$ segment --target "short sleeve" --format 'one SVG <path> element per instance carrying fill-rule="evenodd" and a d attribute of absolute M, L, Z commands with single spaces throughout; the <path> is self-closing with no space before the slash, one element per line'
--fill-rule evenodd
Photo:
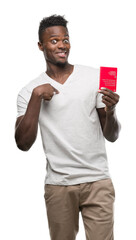
<path fill-rule="evenodd" d="M 96 99 L 96 108 L 104 108 L 105 106 L 105 105 L 102 101 L 102 94 L 100 93 L 98 93 Z"/>
<path fill-rule="evenodd" d="M 31 96 L 30 92 L 28 92 L 26 88 L 23 88 L 19 93 L 17 99 L 17 117 L 19 117 L 25 114 L 27 107 L 29 101 Z"/>

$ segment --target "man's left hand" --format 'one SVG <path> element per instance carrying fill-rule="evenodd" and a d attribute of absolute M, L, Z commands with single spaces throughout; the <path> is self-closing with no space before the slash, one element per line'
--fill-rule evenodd
<path fill-rule="evenodd" d="M 112 91 L 107 88 L 101 88 L 101 90 L 97 91 L 102 94 L 103 94 L 102 99 L 102 101 L 106 106 L 105 110 L 106 112 L 111 111 L 114 109 L 115 109 L 116 105 L 119 101 L 120 96 L 116 93 Z"/>

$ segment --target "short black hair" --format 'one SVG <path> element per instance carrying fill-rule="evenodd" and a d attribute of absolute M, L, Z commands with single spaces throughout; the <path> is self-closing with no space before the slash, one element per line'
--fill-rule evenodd
<path fill-rule="evenodd" d="M 63 17 L 65 16 L 55 15 L 51 15 L 51 16 L 43 18 L 41 22 L 40 22 L 38 34 L 39 36 L 39 41 L 42 42 L 42 36 L 43 32 L 47 29 L 46 28 L 54 26 L 65 26 L 63 27 L 67 28 L 67 25 L 68 21 Z"/>

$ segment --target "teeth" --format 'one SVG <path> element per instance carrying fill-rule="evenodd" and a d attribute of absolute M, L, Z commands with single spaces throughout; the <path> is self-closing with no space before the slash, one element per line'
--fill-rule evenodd
<path fill-rule="evenodd" d="M 66 57 L 67 51 L 63 52 L 58 52 L 58 55 L 61 57 Z"/>
<path fill-rule="evenodd" d="M 60 54 L 58 55 L 65 56 L 66 53 L 65 52 L 61 52 L 57 54 Z"/>

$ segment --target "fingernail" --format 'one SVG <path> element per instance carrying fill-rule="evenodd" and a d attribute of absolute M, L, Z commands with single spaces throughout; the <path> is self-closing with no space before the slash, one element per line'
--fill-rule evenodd
<path fill-rule="evenodd" d="M 107 89 L 105 87 L 101 87 L 101 89 Z"/>

